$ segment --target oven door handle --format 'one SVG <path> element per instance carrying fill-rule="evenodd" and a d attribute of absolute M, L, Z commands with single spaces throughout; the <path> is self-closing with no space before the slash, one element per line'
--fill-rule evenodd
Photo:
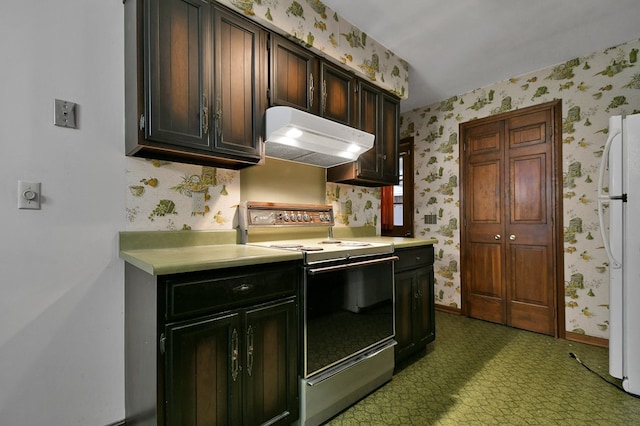
<path fill-rule="evenodd" d="M 347 269 L 354 267 L 371 265 L 376 264 L 399 260 L 399 256 L 388 256 L 390 257 L 360 261 L 352 262 L 340 265 L 316 268 L 311 268 L 307 270 L 310 275 L 315 275 L 323 273 L 332 272 Z"/>

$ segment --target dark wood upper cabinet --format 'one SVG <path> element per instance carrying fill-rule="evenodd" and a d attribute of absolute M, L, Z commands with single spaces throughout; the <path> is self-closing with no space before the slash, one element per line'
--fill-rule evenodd
<path fill-rule="evenodd" d="M 270 59 L 271 59 L 270 74 L 270 106 L 290 106 L 316 115 L 319 111 L 321 88 L 318 72 L 318 60 L 312 52 L 276 34 L 271 34 Z"/>
<path fill-rule="evenodd" d="M 212 101 L 208 107 L 213 121 L 212 131 L 214 131 L 214 150 L 218 153 L 225 154 L 231 157 L 240 155 L 248 159 L 261 160 L 263 148 L 263 125 L 267 102 L 266 98 L 268 61 L 267 52 L 267 33 L 248 21 L 223 10 L 215 8 L 214 34 L 215 52 L 213 60 L 215 86 Z"/>
<path fill-rule="evenodd" d="M 126 149 L 127 155 L 216 166 L 235 169 L 258 163 L 263 157 L 263 120 L 266 102 L 268 60 L 266 46 L 267 34 L 260 27 L 219 7 L 197 0 L 131 0 L 125 3 L 125 39 L 126 77 L 125 81 Z"/>
<path fill-rule="evenodd" d="M 127 0 L 125 4 L 125 126 L 126 155 L 236 169 L 262 163 L 264 156 L 264 118 L 267 107 L 276 105 L 293 107 L 346 125 L 360 128 L 376 135 L 375 147 L 355 162 L 328 170 L 328 181 L 370 186 L 395 184 L 398 180 L 399 100 L 385 91 L 363 81 L 342 67 L 318 56 L 298 43 L 266 30 L 249 19 L 221 5 L 201 0 Z"/>
<path fill-rule="evenodd" d="M 336 182 L 367 186 L 374 186 L 393 185 L 398 183 L 399 176 L 398 167 L 399 119 L 399 100 L 372 85 L 358 79 L 357 88 L 356 115 L 357 114 L 356 127 L 360 129 L 375 135 L 374 147 L 361 155 L 356 162 L 341 165 L 327 169 L 327 181 Z"/>
<path fill-rule="evenodd" d="M 270 106 L 289 106 L 339 122 L 343 124 L 353 126 L 354 122 L 354 76 L 341 68 L 319 58 L 307 49 L 294 42 L 277 35 L 271 34 L 271 69 Z"/>
<path fill-rule="evenodd" d="M 320 115 L 331 120 L 350 126 L 354 125 L 354 118 L 353 114 L 354 108 L 354 85 L 355 80 L 353 75 L 333 65 L 323 61 L 320 65 L 321 89 Z"/>

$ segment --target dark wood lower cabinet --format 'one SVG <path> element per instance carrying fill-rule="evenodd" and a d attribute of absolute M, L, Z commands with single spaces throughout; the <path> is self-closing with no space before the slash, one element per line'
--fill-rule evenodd
<path fill-rule="evenodd" d="M 292 424 L 298 419 L 298 314 L 296 291 L 299 281 L 298 263 L 277 264 L 154 277 L 130 265 L 126 264 L 125 327 L 125 367 L 127 424 L 160 425 L 233 425 Z"/>
<path fill-rule="evenodd" d="M 399 259 L 396 263 L 395 275 L 396 309 L 396 340 L 395 353 L 396 363 L 426 348 L 427 344 L 435 339 L 434 274 L 433 268 L 434 250 L 432 245 L 422 247 L 399 249 L 395 252 Z"/>

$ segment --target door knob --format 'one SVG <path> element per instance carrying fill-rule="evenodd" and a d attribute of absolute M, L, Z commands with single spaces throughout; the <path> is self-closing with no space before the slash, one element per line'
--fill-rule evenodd
<path fill-rule="evenodd" d="M 516 236 L 513 234 L 512 233 L 509 237 L 510 240 L 512 241 L 516 240 Z"/>
<path fill-rule="evenodd" d="M 501 235 L 500 234 L 496 234 L 494 237 L 495 240 L 499 240 L 501 239 Z"/>

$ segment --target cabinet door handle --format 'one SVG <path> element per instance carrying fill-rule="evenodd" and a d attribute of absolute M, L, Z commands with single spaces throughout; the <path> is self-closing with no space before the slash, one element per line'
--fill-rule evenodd
<path fill-rule="evenodd" d="M 209 113 L 208 100 L 205 94 L 203 92 L 202 99 L 202 126 L 203 134 L 207 134 L 209 131 Z"/>
<path fill-rule="evenodd" d="M 509 238 L 511 241 L 515 241 L 516 240 L 516 236 L 513 234 L 512 233 L 509 237 Z"/>
<path fill-rule="evenodd" d="M 313 73 L 311 73 L 310 76 L 310 81 L 309 94 L 310 98 L 309 103 L 309 107 L 311 108 L 313 107 L 314 99 L 314 80 Z"/>
<path fill-rule="evenodd" d="M 496 234 L 494 237 L 495 240 L 499 240 L 501 239 L 501 235 L 500 234 Z"/>
<path fill-rule="evenodd" d="M 239 339 L 237 330 L 234 328 L 232 332 L 231 343 L 231 373 L 233 381 L 236 382 L 239 371 Z"/>
<path fill-rule="evenodd" d="M 223 133 L 222 124 L 222 111 L 220 97 L 216 97 L 216 108 L 215 117 L 216 131 L 219 139 L 222 139 L 222 131 Z"/>
<path fill-rule="evenodd" d="M 323 115 L 326 111 L 327 97 L 327 95 L 326 80 L 323 80 L 322 87 L 322 111 Z"/>
<path fill-rule="evenodd" d="M 254 356 L 254 330 L 250 324 L 247 331 L 247 372 L 250 377 L 252 375 L 252 371 Z"/>

